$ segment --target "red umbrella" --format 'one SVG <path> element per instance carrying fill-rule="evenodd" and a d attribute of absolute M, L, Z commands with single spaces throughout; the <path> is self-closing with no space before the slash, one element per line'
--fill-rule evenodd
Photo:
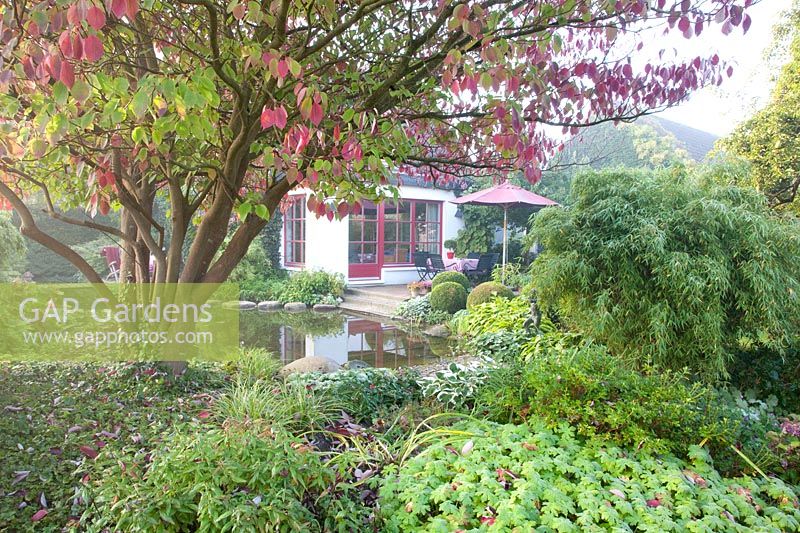
<path fill-rule="evenodd" d="M 554 201 L 507 182 L 503 182 L 495 186 L 466 195 L 452 201 L 452 203 L 490 206 L 495 205 L 504 207 L 503 238 L 503 254 L 502 263 L 504 268 L 507 261 L 507 218 L 508 208 L 525 206 L 542 207 L 559 205 Z"/>

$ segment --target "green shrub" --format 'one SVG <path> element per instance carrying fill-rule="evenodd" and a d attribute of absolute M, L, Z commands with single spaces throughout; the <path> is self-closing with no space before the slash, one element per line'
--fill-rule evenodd
<path fill-rule="evenodd" d="M 597 435 L 622 445 L 653 451 L 683 453 L 688 444 L 696 444 L 707 438 L 716 444 L 733 442 L 738 428 L 735 421 L 726 419 L 713 389 L 698 383 L 689 383 L 682 374 L 653 371 L 643 373 L 627 367 L 620 359 L 609 354 L 604 347 L 583 341 L 572 347 L 568 344 L 545 350 L 525 363 L 492 375 L 477 402 L 491 419 L 503 422 L 524 420 L 531 416 L 540 417 L 555 426 L 564 422 L 571 424 L 579 434 L 589 437 Z"/>
<path fill-rule="evenodd" d="M 341 297 L 344 293 L 345 283 L 341 274 L 333 274 L 320 270 L 302 270 L 291 275 L 285 285 L 280 295 L 280 301 L 284 303 L 291 302 L 302 302 L 310 306 L 321 302 L 331 297 L 336 298 Z"/>
<path fill-rule="evenodd" d="M 790 417 L 782 420 L 780 426 L 777 430 L 766 434 L 770 441 L 769 446 L 777 459 L 780 470 L 781 478 L 786 481 L 794 484 L 800 487 L 800 415 L 791 415 Z"/>
<path fill-rule="evenodd" d="M 268 429 L 232 425 L 222 429 L 189 428 L 189 433 L 180 432 L 171 437 L 163 448 L 154 453 L 152 462 L 145 472 L 135 465 L 130 465 L 122 472 L 111 472 L 103 478 L 94 502 L 101 514 L 93 525 L 121 531 L 141 532 L 220 531 L 320 531 L 328 514 L 339 515 L 341 505 L 331 488 L 335 481 L 334 472 L 324 467 L 319 455 L 311 452 L 303 442 L 282 432 Z M 354 531 L 363 527 L 357 515 L 348 517 Z"/>
<path fill-rule="evenodd" d="M 444 282 L 433 288 L 430 294 L 430 302 L 431 306 L 434 311 L 443 311 L 451 314 L 465 308 L 467 299 L 467 292 L 461 284 L 454 282 Z"/>
<path fill-rule="evenodd" d="M 525 321 L 531 318 L 530 302 L 522 298 L 489 298 L 487 302 L 469 304 L 468 313 L 461 319 L 456 331 L 461 335 L 470 336 L 477 336 L 487 333 L 510 332 L 523 332 L 525 328 Z"/>
<path fill-rule="evenodd" d="M 445 311 L 438 311 L 433 309 L 430 302 L 430 295 L 426 295 L 408 299 L 398 304 L 395 309 L 395 315 L 417 325 L 422 324 L 430 325 L 431 324 L 438 324 L 448 321 L 451 315 Z"/>
<path fill-rule="evenodd" d="M 239 282 L 240 292 L 240 299 L 257 302 L 272 300 L 279 300 L 287 280 L 278 278 L 268 279 L 255 278 L 244 280 Z"/>
<path fill-rule="evenodd" d="M 542 305 L 552 308 L 576 328 L 608 346 L 612 352 L 675 369 L 686 368 L 711 380 L 727 375 L 732 357 L 743 346 L 769 347 L 779 356 L 800 332 L 800 221 L 775 215 L 758 191 L 708 183 L 664 173 L 616 171 L 582 174 L 573 181 L 574 204 L 570 209 L 546 208 L 534 218 L 531 236 L 545 247 L 532 266 L 532 284 Z"/>
<path fill-rule="evenodd" d="M 538 421 L 531 421 L 530 426 L 499 425 L 488 423 L 461 423 L 456 428 L 473 435 L 440 441 L 390 473 L 380 490 L 381 512 L 385 531 L 644 531 L 796 531 L 800 526 L 800 511 L 797 494 L 787 485 L 776 479 L 724 478 L 715 470 L 706 450 L 692 445 L 687 462 L 669 456 L 655 457 L 630 449 L 621 449 L 602 441 L 580 442 L 566 426 L 553 431 Z"/>
<path fill-rule="evenodd" d="M 458 283 L 464 287 L 465 291 L 469 292 L 471 288 L 471 284 L 468 278 L 463 273 L 455 271 L 444 271 L 436 274 L 431 283 L 431 290 L 441 283 L 454 282 Z"/>
<path fill-rule="evenodd" d="M 292 383 L 301 385 L 314 393 L 336 398 L 343 410 L 359 421 L 370 422 L 388 409 L 394 408 L 413 401 L 419 398 L 419 387 L 417 383 L 417 374 L 412 370 L 393 371 L 388 369 L 369 368 L 357 370 L 346 370 L 330 374 L 300 374 L 289 377 Z"/>
<path fill-rule="evenodd" d="M 510 289 L 499 283 L 491 281 L 480 284 L 471 292 L 467 301 L 467 307 L 471 309 L 476 306 L 490 301 L 496 298 L 501 298 L 510 299 L 514 298 L 514 294 Z"/>

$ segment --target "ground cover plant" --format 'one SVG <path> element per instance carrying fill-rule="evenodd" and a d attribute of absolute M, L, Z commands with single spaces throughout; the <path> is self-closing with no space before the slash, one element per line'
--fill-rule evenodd
<path fill-rule="evenodd" d="M 225 387 L 226 374 L 216 367 L 191 365 L 183 377 L 175 378 L 164 369 L 144 364 L 75 365 L 63 363 L 0 363 L 0 459 L 0 524 L 12 531 L 59 531 L 66 525 L 77 523 L 90 502 L 85 493 L 86 486 L 102 479 L 102 469 L 122 458 L 128 461 L 138 460 L 157 447 L 175 425 L 209 417 L 213 395 Z"/>
<path fill-rule="evenodd" d="M 608 529 L 655 531 L 794 531 L 800 528 L 800 506 L 793 490 L 779 480 L 744 477 L 724 478 L 717 473 L 707 451 L 692 445 L 686 462 L 669 455 L 657 457 L 633 450 L 616 447 L 601 440 L 581 441 L 566 424 L 554 430 L 536 420 L 531 420 L 526 425 L 502 425 L 480 422 L 460 423 L 456 427 L 468 434 L 457 440 L 437 443 L 399 467 L 392 467 L 380 493 L 386 532 L 471 530 L 478 531 L 508 531 L 542 529 L 557 531 L 600 531 Z"/>

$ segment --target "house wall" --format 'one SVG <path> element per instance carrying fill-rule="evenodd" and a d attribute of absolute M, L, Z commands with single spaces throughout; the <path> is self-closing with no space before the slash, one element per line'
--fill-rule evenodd
<path fill-rule="evenodd" d="M 319 218 L 306 211 L 306 260 L 304 269 L 323 269 L 329 272 L 340 273 L 352 284 L 402 284 L 418 280 L 416 269 L 412 266 L 383 267 L 380 280 L 358 281 L 348 280 L 348 259 L 349 225 L 348 216 L 341 220 L 335 219 L 331 221 L 324 217 Z M 460 229 L 464 226 L 462 218 L 456 216 L 458 206 L 449 202 L 455 198 L 455 194 L 451 191 L 422 187 L 402 186 L 398 188 L 401 198 L 442 201 L 442 242 L 455 237 Z M 300 267 L 287 267 L 284 262 L 283 234 L 282 236 L 281 255 L 281 264 L 289 270 L 300 270 Z M 297 190 L 294 194 L 305 194 L 304 190 Z"/>

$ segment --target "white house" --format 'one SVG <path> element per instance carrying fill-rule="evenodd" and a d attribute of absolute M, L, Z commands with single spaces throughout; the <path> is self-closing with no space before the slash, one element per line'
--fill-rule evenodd
<path fill-rule="evenodd" d="M 329 220 L 325 217 L 318 218 L 306 208 L 307 191 L 300 189 L 290 193 L 290 206 L 284 214 L 282 235 L 283 243 L 281 254 L 282 266 L 288 270 L 319 269 L 342 274 L 350 285 L 402 284 L 420 279 L 413 264 L 413 251 L 445 254 L 444 241 L 454 238 L 463 225 L 457 206 L 449 201 L 456 198 L 452 187 L 436 187 L 424 181 L 403 176 L 398 186 L 400 197 L 399 202 L 387 201 L 380 204 L 364 201 L 360 214 L 352 214 L 340 220 Z"/>

